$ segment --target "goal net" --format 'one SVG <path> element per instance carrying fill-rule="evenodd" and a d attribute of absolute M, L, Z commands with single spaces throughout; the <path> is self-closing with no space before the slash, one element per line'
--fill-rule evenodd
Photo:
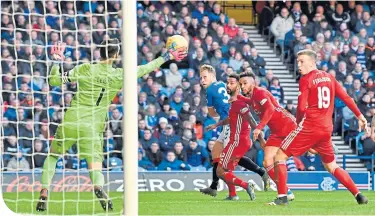
<path fill-rule="evenodd" d="M 1 9 L 1 136 L 0 150 L 1 186 L 2 195 L 7 207 L 17 214 L 37 214 L 36 207 L 42 187 L 42 176 L 43 164 L 51 150 L 51 145 L 58 127 L 77 93 L 78 83 L 73 81 L 57 86 L 52 86 L 48 78 L 53 62 L 50 52 L 52 46 L 63 42 L 67 45 L 64 53 L 65 59 L 60 65 L 65 72 L 83 63 L 96 63 L 100 58 L 100 45 L 105 38 L 117 38 L 121 42 L 121 27 L 123 22 L 121 14 L 121 1 L 33 1 L 0 1 Z M 109 115 L 103 131 L 101 149 L 88 148 L 92 151 L 101 150 L 104 180 L 104 190 L 109 196 L 116 207 L 112 213 L 104 211 L 94 193 L 87 159 L 91 154 L 79 148 L 75 140 L 67 135 L 63 136 L 63 141 L 73 142 L 71 147 L 67 149 L 61 148 L 68 153 L 59 157 L 56 166 L 56 171 L 49 188 L 48 198 L 47 215 L 118 215 L 122 209 L 123 192 L 122 117 L 123 109 L 122 102 L 122 94 L 120 90 L 112 101 L 108 98 L 101 98 L 104 94 L 98 95 L 101 101 L 110 101 Z M 117 67 L 121 67 L 121 59 L 114 62 Z M 92 112 L 92 119 L 97 118 L 96 113 Z"/>

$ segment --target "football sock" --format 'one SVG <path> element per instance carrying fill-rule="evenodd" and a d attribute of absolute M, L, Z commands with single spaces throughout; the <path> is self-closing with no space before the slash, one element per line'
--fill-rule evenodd
<path fill-rule="evenodd" d="M 274 164 L 269 165 L 271 166 L 266 167 L 266 170 L 270 178 L 274 181 L 276 181 L 275 177 L 275 173 Z"/>
<path fill-rule="evenodd" d="M 287 195 L 288 188 L 287 190 L 287 170 L 285 161 L 277 161 L 275 162 L 276 168 L 276 174 L 275 172 L 276 179 L 276 183 L 278 191 L 278 197 L 285 196 Z"/>
<path fill-rule="evenodd" d="M 54 176 L 58 159 L 59 158 L 53 155 L 48 155 L 44 162 L 43 166 L 42 175 L 42 188 L 44 188 L 48 190 L 53 177 L 55 177 Z"/>
<path fill-rule="evenodd" d="M 212 172 L 212 182 L 210 186 L 211 189 L 217 190 L 218 183 L 219 181 L 219 177 L 218 177 L 216 172 L 218 165 L 218 161 L 217 163 L 215 159 L 214 162 Z"/>
<path fill-rule="evenodd" d="M 341 168 L 339 167 L 335 169 L 332 174 L 341 182 L 355 197 L 359 192 L 358 188 L 357 188 L 349 174 L 344 170 Z"/>
<path fill-rule="evenodd" d="M 243 156 L 239 161 L 238 165 L 239 165 L 262 176 L 265 174 L 265 170 L 263 169 L 254 162 L 249 158 L 245 156 Z"/>
<path fill-rule="evenodd" d="M 267 172 L 269 176 L 275 183 L 276 184 L 277 184 L 276 177 L 275 178 L 275 173 L 274 164 L 269 165 L 271 166 L 266 167 Z M 290 190 L 287 186 L 287 191 L 291 191 Z"/>
<path fill-rule="evenodd" d="M 229 186 L 229 184 L 233 184 L 241 187 L 245 189 L 249 188 L 248 187 L 248 183 L 235 176 L 232 172 L 225 172 L 224 175 L 224 179 L 227 183 Z"/>
<path fill-rule="evenodd" d="M 234 184 L 228 183 L 227 186 L 228 184 L 229 196 L 233 197 L 237 195 L 236 193 L 236 189 Z"/>
<path fill-rule="evenodd" d="M 92 182 L 93 185 L 95 186 L 99 186 L 103 187 L 104 183 L 104 177 L 101 171 L 99 170 L 91 170 L 90 173 L 90 178 Z"/>

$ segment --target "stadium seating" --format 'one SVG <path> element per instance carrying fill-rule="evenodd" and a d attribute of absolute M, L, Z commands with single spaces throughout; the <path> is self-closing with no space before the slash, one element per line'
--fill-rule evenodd
<path fill-rule="evenodd" d="M 335 10 L 336 4 L 329 8 L 322 1 L 312 5 L 295 3 L 286 9 L 286 13 L 278 16 L 284 6 L 284 2 L 268 3 L 262 8 L 257 8 L 260 12 L 259 17 L 268 18 L 261 21 L 257 27 L 237 25 L 235 20 L 213 8 L 221 5 L 210 2 L 200 3 L 191 1 L 183 2 L 141 2 L 137 3 L 138 36 L 137 40 L 138 52 L 138 64 L 145 64 L 159 56 L 168 36 L 180 34 L 190 41 L 188 58 L 181 62 L 172 61 L 164 64 L 161 68 L 138 80 L 139 110 L 139 150 L 144 170 L 156 169 L 169 150 L 176 152 L 175 143 L 182 143 L 185 152 L 191 140 L 197 140 L 198 144 L 209 153 L 209 157 L 201 158 L 201 165 L 191 170 L 209 170 L 211 166 L 203 166 L 211 161 L 210 152 L 212 148 L 210 144 L 218 135 L 218 131 L 206 132 L 204 127 L 214 122 L 207 114 L 205 92 L 199 84 L 199 66 L 204 63 L 209 63 L 216 67 L 218 79 L 224 81 L 230 72 L 252 71 L 257 75 L 258 85 L 269 89 L 290 112 L 294 113 L 297 100 L 299 78 L 294 59 L 296 51 L 306 48 L 314 49 L 322 58 L 319 62 L 319 68 L 335 75 L 358 104 L 362 112 L 369 120 L 375 112 L 375 105 L 373 75 L 375 71 L 375 45 L 372 40 L 375 27 L 375 20 L 372 18 L 364 23 L 361 19 L 367 19 L 367 13 L 374 15 L 374 4 L 359 5 L 350 9 L 344 1 L 345 12 L 350 14 L 351 20 L 344 24 L 339 22 Z M 69 106 L 77 86 L 74 82 L 60 88 L 48 86 L 47 79 L 50 67 L 45 61 L 50 58 L 49 53 L 50 46 L 61 40 L 67 43 L 65 71 L 80 63 L 100 60 L 100 55 L 97 46 L 106 37 L 121 39 L 121 19 L 119 1 L 108 1 L 109 18 L 102 17 L 103 4 L 99 2 L 91 3 L 78 1 L 75 8 L 71 2 L 66 2 L 61 12 L 51 0 L 46 9 L 38 2 L 30 6 L 23 2 L 16 2 L 18 11 L 12 16 L 6 3 L 2 3 L 1 34 L 2 50 L 1 54 L 3 113 L 4 154 L 1 158 L 5 169 L 12 157 L 16 157 L 16 152 L 23 151 L 23 155 L 30 168 L 40 168 L 42 163 L 31 160 L 35 152 L 37 140 L 42 142 L 41 153 L 46 153 L 58 125 L 61 121 L 63 110 Z M 103 164 L 111 170 L 118 170 L 122 163 L 122 131 L 121 124 L 123 108 L 121 102 L 123 93 L 119 92 L 109 110 L 109 119 L 104 138 L 104 151 L 110 155 Z M 340 101 L 336 101 L 334 141 L 340 150 L 338 161 L 342 163 L 342 154 L 356 154 L 342 137 L 353 137 L 359 147 L 359 138 L 349 130 L 355 126 L 355 120 Z M 63 169 L 76 169 L 82 162 L 71 156 L 67 156 L 64 164 L 60 164 Z M 366 169 L 363 163 L 358 160 L 348 161 L 348 169 Z M 263 152 L 254 144 L 248 155 L 255 161 Z M 188 165 L 189 159 L 177 152 L 177 159 Z M 285 27 L 278 23 L 282 16 L 289 21 Z M 283 35 L 277 35 L 275 29 L 284 28 Z M 323 44 L 317 39 L 320 32 L 323 36 Z M 54 13 L 62 14 L 60 23 Z M 44 19 L 42 14 L 46 12 L 51 14 Z M 67 16 L 73 12 L 79 15 L 75 17 Z M 345 66 L 339 66 L 341 61 L 347 62 Z M 91 20 L 84 14 L 92 14 Z M 121 66 L 121 62 L 117 61 L 115 66 Z M 351 34 L 347 39 L 347 28 Z M 364 14 L 359 19 L 357 13 Z M 107 166 L 112 161 L 114 167 Z M 164 148 L 166 142 L 170 148 Z M 303 14 L 308 18 L 305 22 Z M 328 24 L 320 24 L 326 20 Z M 370 96 L 368 101 L 364 95 Z M 151 159 L 146 155 L 154 155 Z M 38 158 L 39 162 L 45 158 Z M 342 127 L 345 122 L 348 126 Z"/>

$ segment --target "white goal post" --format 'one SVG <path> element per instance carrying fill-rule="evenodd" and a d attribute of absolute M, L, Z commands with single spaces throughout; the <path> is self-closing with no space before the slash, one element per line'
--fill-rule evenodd
<path fill-rule="evenodd" d="M 124 211 L 125 215 L 138 215 L 138 160 L 137 156 L 138 144 L 137 146 L 138 138 L 137 118 L 138 114 L 137 90 L 137 43 L 136 44 L 137 33 L 136 4 L 137 4 L 136 0 L 122 0 L 123 6 L 122 14 L 124 23 L 123 28 L 122 41 L 123 59 L 122 59 L 124 71 L 123 98 L 123 103 L 125 108 L 123 121 L 124 127 L 123 133 L 124 169 Z"/>

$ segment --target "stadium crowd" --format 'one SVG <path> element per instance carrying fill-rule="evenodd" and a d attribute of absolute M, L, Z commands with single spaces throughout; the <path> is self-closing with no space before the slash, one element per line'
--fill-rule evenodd
<path fill-rule="evenodd" d="M 284 102 L 283 90 L 273 72 L 265 69 L 266 61 L 259 55 L 247 32 L 236 24 L 235 20 L 224 14 L 222 6 L 214 1 L 201 2 L 185 1 L 170 2 L 166 1 L 153 2 L 145 0 L 137 3 L 138 36 L 137 40 L 139 64 L 145 64 L 160 55 L 168 37 L 175 34 L 181 34 L 190 42 L 188 57 L 182 62 L 169 61 L 160 68 L 138 80 L 139 133 L 138 152 L 140 170 L 206 170 L 211 168 L 210 152 L 218 134 L 218 130 L 206 131 L 205 127 L 215 122 L 208 114 L 204 90 L 199 83 L 199 66 L 207 62 L 216 68 L 218 80 L 225 81 L 228 74 L 234 72 L 251 71 L 257 75 L 257 85 L 267 88 L 291 113 L 296 113 L 291 101 Z M 62 41 L 66 43 L 64 70 L 69 70 L 79 63 L 100 61 L 98 45 L 106 38 L 121 38 L 121 4 L 117 1 L 100 2 L 66 1 L 60 3 L 48 0 L 44 6 L 38 1 L 23 2 L 1 3 L 1 52 L 3 112 L 3 145 L 2 166 L 8 170 L 17 169 L 27 170 L 41 167 L 56 129 L 63 117 L 64 109 L 69 107 L 77 87 L 76 83 L 65 84 L 61 87 L 49 87 L 47 80 L 50 66 L 48 62 L 50 46 Z M 375 69 L 374 37 L 375 21 L 371 16 L 375 11 L 373 5 L 334 2 L 327 6 L 322 3 L 305 2 L 301 3 L 284 2 L 257 2 L 256 9 L 259 13 L 259 30 L 274 35 L 276 43 L 284 47 L 290 62 L 294 62 L 295 53 L 304 48 L 314 49 L 319 55 L 319 68 L 335 75 L 359 105 L 363 114 L 370 118 L 375 111 L 374 84 L 372 76 Z M 122 116 L 124 109 L 121 104 L 122 96 L 120 91 L 110 107 L 103 148 L 105 155 L 104 166 L 112 170 L 121 170 L 122 160 Z M 356 122 L 353 115 L 341 101 L 336 100 L 335 133 L 341 132 L 341 122 L 344 122 L 347 139 L 361 135 L 363 154 L 373 154 L 375 146 L 367 134 L 356 134 Z M 316 170 L 315 155 L 308 153 L 300 158 L 291 158 L 288 162 L 288 170 Z M 60 169 L 88 168 L 86 162 L 73 155 L 78 152 L 74 146 L 69 151 L 70 155 L 57 164 Z M 262 150 L 256 142 L 246 155 L 262 165 Z M 105 9 L 110 13 L 107 17 L 102 14 Z M 115 66 L 121 67 L 120 59 Z"/>
<path fill-rule="evenodd" d="M 357 104 L 369 122 L 375 113 L 374 83 L 375 61 L 375 45 L 374 41 L 375 21 L 375 5 L 371 2 L 358 2 L 354 1 L 340 2 L 333 1 L 323 2 L 308 1 L 301 3 L 287 1 L 284 6 L 273 2 L 268 2 L 260 13 L 260 19 L 265 18 L 259 25 L 259 31 L 273 36 L 275 41 L 287 57 L 286 61 L 295 65 L 295 57 L 297 52 L 303 49 L 312 49 L 318 53 L 318 68 L 331 74 L 338 80 Z M 335 103 L 334 128 L 334 134 L 345 133 L 345 142 L 350 142 L 360 155 L 372 155 L 375 151 L 375 144 L 370 138 L 370 133 L 358 133 L 358 123 L 353 114 L 342 101 L 336 98 Z M 272 15 L 275 19 L 267 19 Z"/>

